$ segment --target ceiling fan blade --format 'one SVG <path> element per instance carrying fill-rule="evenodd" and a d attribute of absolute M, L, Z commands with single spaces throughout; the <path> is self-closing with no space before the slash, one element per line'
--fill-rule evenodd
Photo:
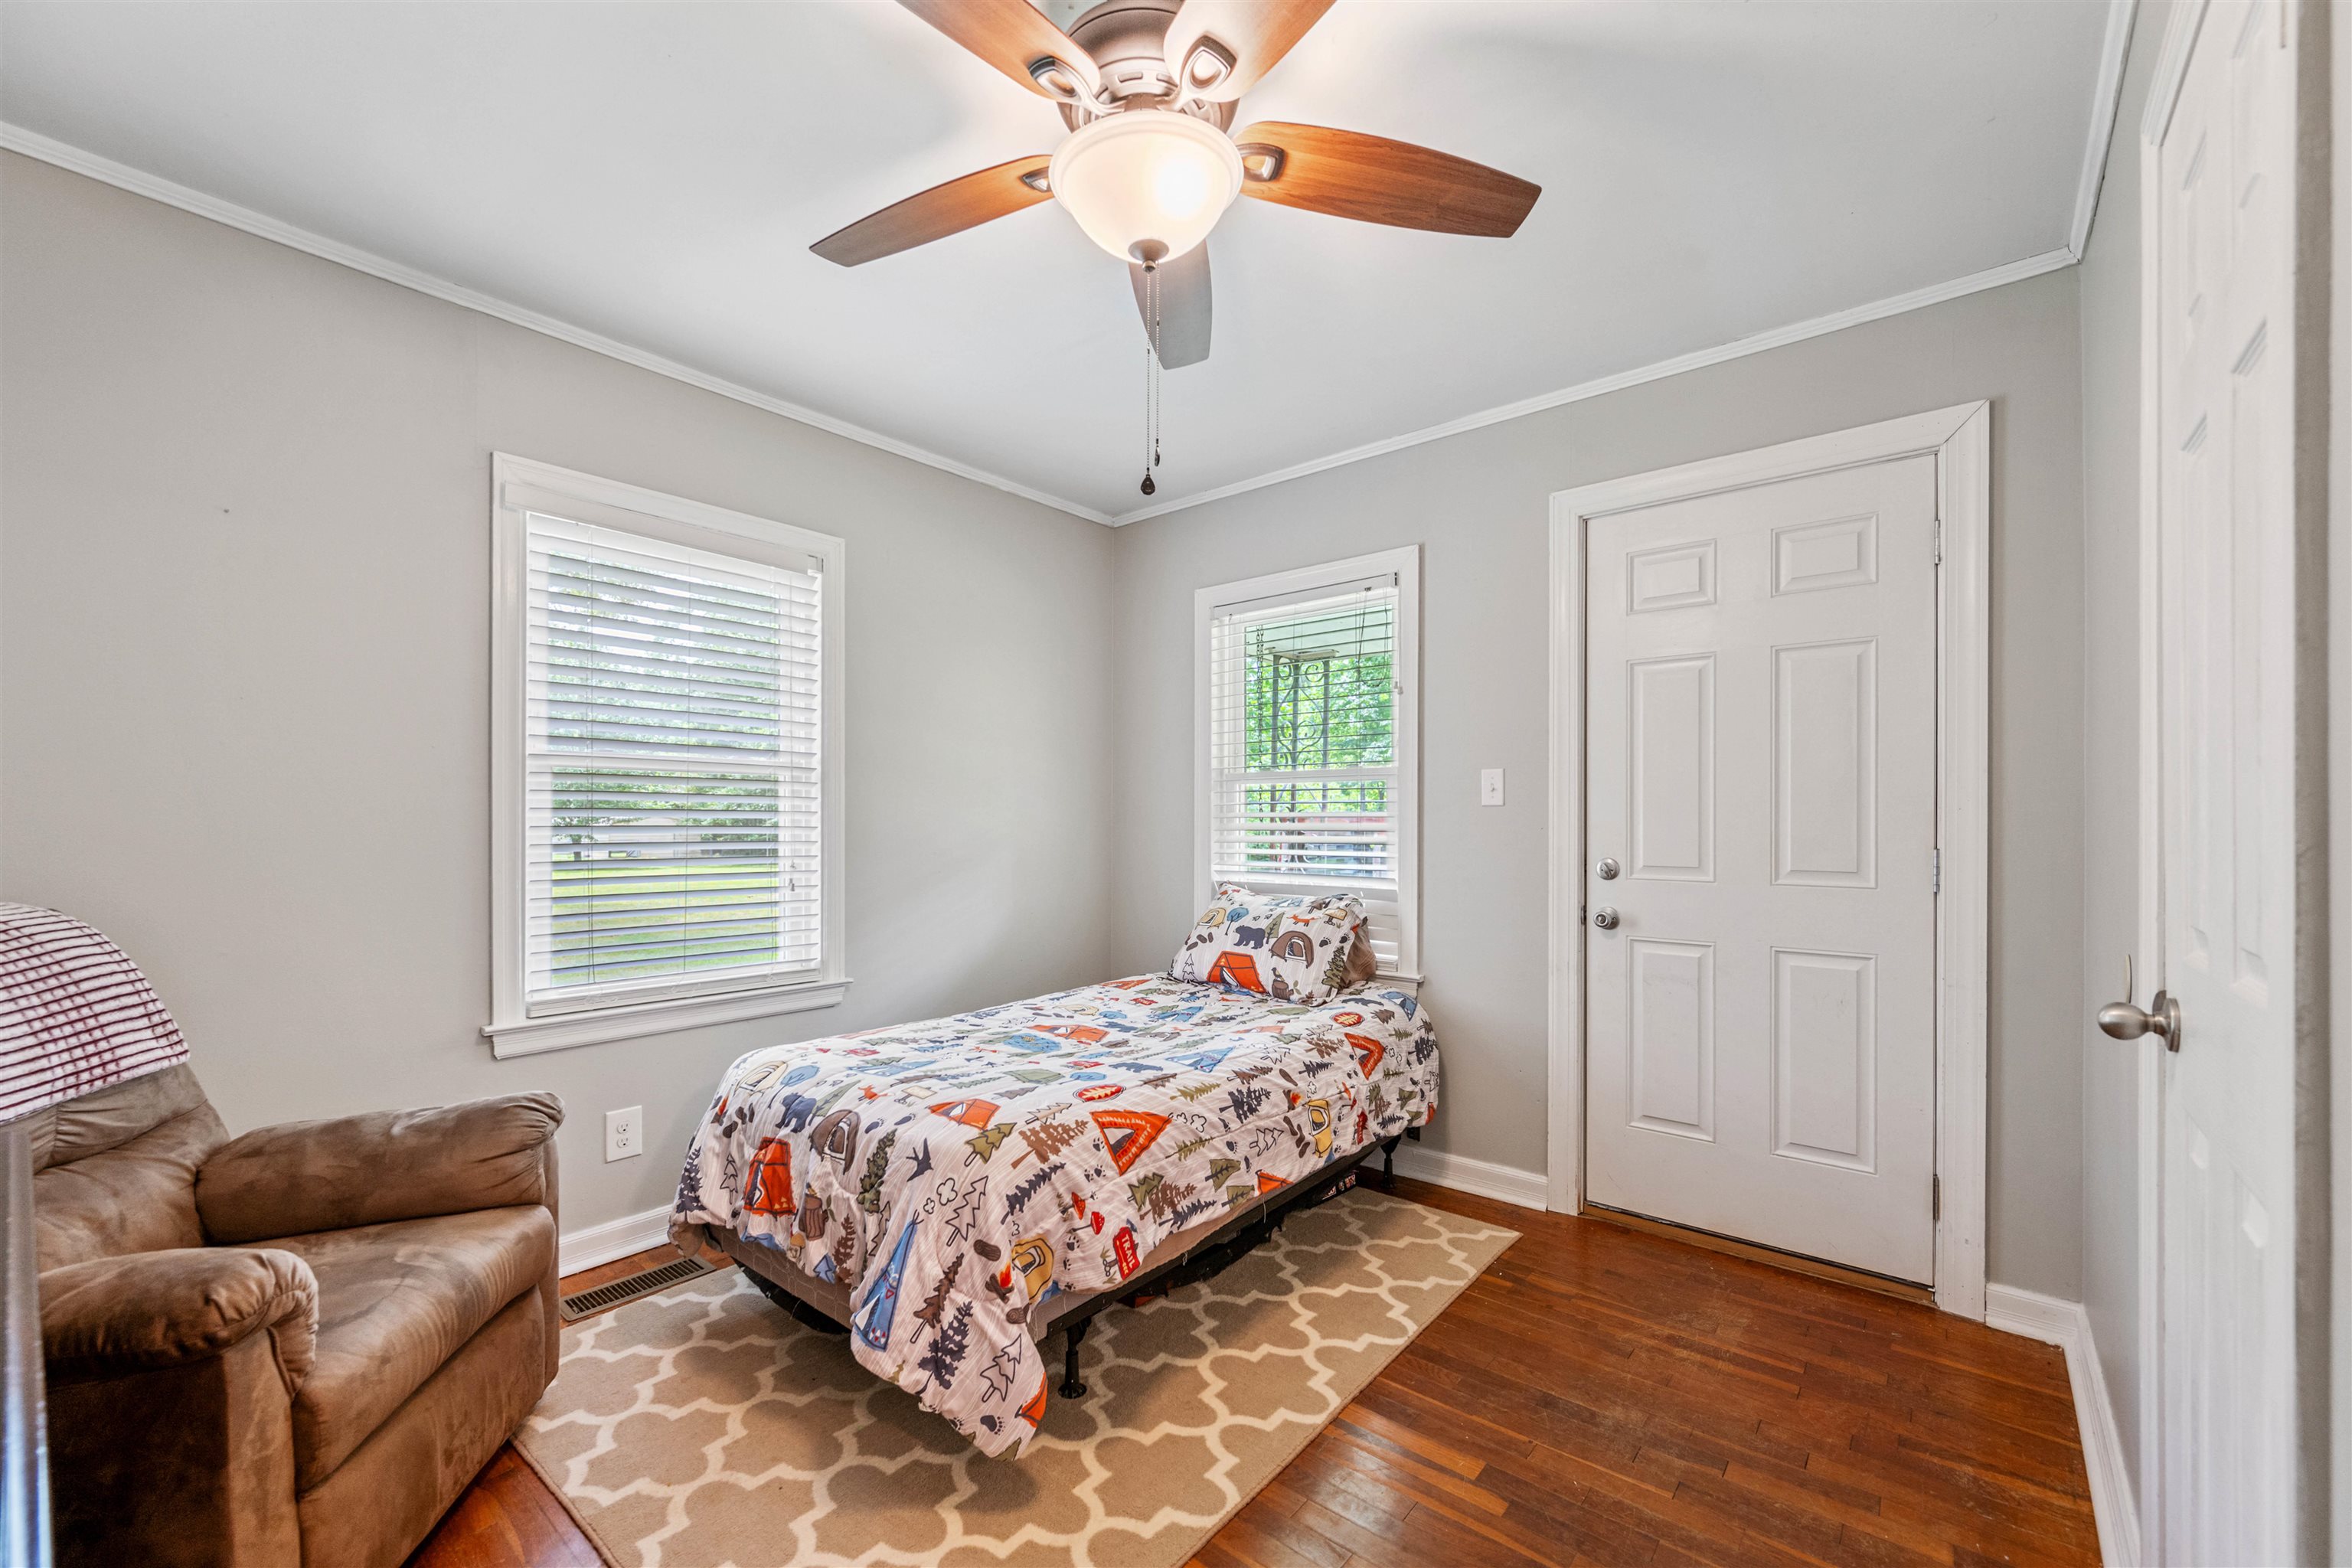
<path fill-rule="evenodd" d="M 1018 159 L 943 183 L 862 218 L 812 245 L 814 254 L 845 267 L 853 267 L 955 234 L 1048 199 L 1051 193 L 1040 187 L 1051 159 L 1041 155 Z M 1040 178 L 1037 186 L 1024 182 L 1024 174 Z"/>
<path fill-rule="evenodd" d="M 1158 267 L 1160 324 L 1160 347 L 1161 367 L 1171 370 L 1200 363 L 1208 358 L 1211 343 L 1212 294 L 1206 242 Z M 1130 280 L 1148 335 L 1150 327 L 1144 268 L 1130 262 Z"/>
<path fill-rule="evenodd" d="M 1376 224 L 1465 235 L 1507 237 L 1515 233 L 1540 194 L 1540 186 L 1494 169 L 1423 147 L 1356 132 L 1283 122 L 1261 122 L 1234 133 L 1248 172 L 1242 193 L 1257 199 Z"/>
<path fill-rule="evenodd" d="M 1185 0 L 1165 36 L 1165 59 L 1171 76 L 1202 98 L 1223 102 L 1237 99 L 1275 67 L 1329 7 L 1334 0 Z"/>
<path fill-rule="evenodd" d="M 1025 89 L 1064 102 L 1095 95 L 1099 87 L 1099 74 L 1092 57 L 1026 0 L 898 0 L 902 5 Z M 1047 61 L 1059 62 L 1064 73 L 1058 88 Z"/>

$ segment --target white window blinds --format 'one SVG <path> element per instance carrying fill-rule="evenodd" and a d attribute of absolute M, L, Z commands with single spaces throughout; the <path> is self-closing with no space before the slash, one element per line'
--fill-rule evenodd
<path fill-rule="evenodd" d="M 1261 890 L 1352 891 L 1365 902 L 1370 937 L 1385 970 L 1399 968 L 1402 814 L 1397 722 L 1400 693 L 1398 584 L 1391 574 L 1274 598 L 1220 606 L 1211 613 L 1209 628 L 1210 868 L 1212 879 L 1235 881 Z"/>
<path fill-rule="evenodd" d="M 524 1000 L 530 1014 L 773 984 L 823 967 L 821 573 L 698 551 L 674 542 L 531 512 L 528 518 L 527 691 L 524 745 Z"/>

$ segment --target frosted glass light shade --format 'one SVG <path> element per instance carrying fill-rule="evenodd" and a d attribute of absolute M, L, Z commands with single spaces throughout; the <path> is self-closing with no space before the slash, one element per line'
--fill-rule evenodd
<path fill-rule="evenodd" d="M 1187 115 L 1155 110 L 1134 110 L 1093 121 L 1069 136 L 1054 153 L 1048 173 L 1051 191 L 1093 240 L 1121 260 L 1163 260 L 1183 254 L 1202 242 L 1239 192 L 1244 176 L 1240 154 L 1230 138 L 1213 126 Z"/>

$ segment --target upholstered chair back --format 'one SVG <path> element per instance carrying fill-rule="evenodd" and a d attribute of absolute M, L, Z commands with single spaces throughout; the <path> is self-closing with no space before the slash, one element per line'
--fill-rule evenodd
<path fill-rule="evenodd" d="M 100 1089 L 41 1111 L 26 1120 L 32 1141 L 39 1270 L 105 1257 L 205 1245 L 195 1198 L 195 1170 L 227 1138 L 225 1129 L 191 1069 L 184 1064 Z"/>

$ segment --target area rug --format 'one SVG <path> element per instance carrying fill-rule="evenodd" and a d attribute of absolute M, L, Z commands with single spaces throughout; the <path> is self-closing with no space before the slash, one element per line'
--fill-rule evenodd
<path fill-rule="evenodd" d="M 1113 1309 L 1096 1319 L 1081 1351 L 1086 1398 L 1053 1401 L 1025 1457 L 986 1459 L 908 1395 L 856 1365 L 844 1338 L 799 1327 L 730 1268 L 565 1329 L 561 1373 L 515 1442 L 616 1568 L 921 1565 L 925 1568 L 1174 1568 L 1258 1490 L 1515 1238 L 1517 1233 L 1360 1189 L 1291 1219 L 1276 1238 L 1211 1279 L 1135 1310 Z M 1057 1384 L 1063 1341 L 1055 1334 L 1043 1346 Z"/>

